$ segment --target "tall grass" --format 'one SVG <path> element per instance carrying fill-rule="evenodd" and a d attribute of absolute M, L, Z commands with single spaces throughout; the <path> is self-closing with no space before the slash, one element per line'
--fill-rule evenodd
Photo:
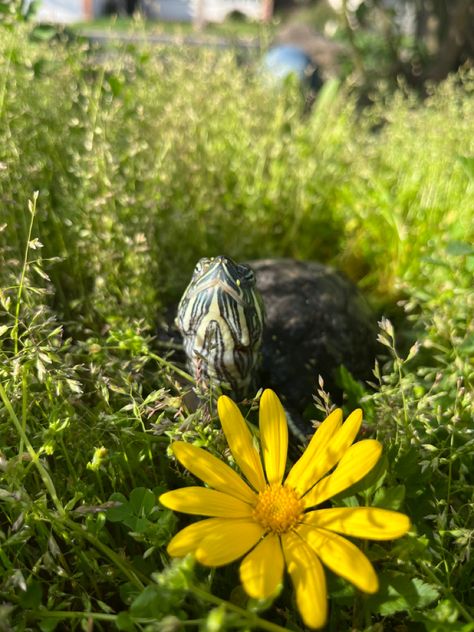
<path fill-rule="evenodd" d="M 472 560 L 469 555 L 472 527 L 472 312 L 474 173 L 473 74 L 452 77 L 422 103 L 410 94 L 378 95 L 372 108 L 363 111 L 346 88 L 328 84 L 309 114 L 294 91 L 271 92 L 252 67 L 239 66 L 233 55 L 140 48 L 92 49 L 80 42 L 32 41 L 20 27 L 0 33 L 0 565 L 0 619 L 15 629 L 94 626 L 100 629 L 170 629 L 187 619 L 204 629 L 266 625 L 253 613 L 265 604 L 245 604 L 232 570 L 208 574 L 188 561 L 170 565 L 163 548 L 175 526 L 175 518 L 157 506 L 156 493 L 183 479 L 166 454 L 170 436 L 178 434 L 220 453 L 223 449 L 221 436 L 203 411 L 190 412 L 183 396 L 183 372 L 169 361 L 153 336 L 160 311 L 179 296 L 198 257 L 222 253 L 236 257 L 291 256 L 333 263 L 358 281 L 373 303 L 392 311 L 396 301 L 406 317 L 400 333 L 385 319 L 380 334 L 388 352 L 375 371 L 376 392 L 369 392 L 343 374 L 349 403 L 363 404 L 369 428 L 384 439 L 388 460 L 370 486 L 340 503 L 369 502 L 409 512 L 417 533 L 393 549 L 371 547 L 370 555 L 382 569 L 381 595 L 366 601 L 331 578 L 334 608 L 329 629 L 371 629 L 389 615 L 394 625 L 421 626 L 428 630 L 472 630 Z M 285 593 L 265 618 L 298 629 L 290 596 Z"/>
<path fill-rule="evenodd" d="M 414 99 L 398 94 L 368 112 L 356 112 L 354 98 L 330 85 L 308 117 L 302 117 L 296 95 L 274 94 L 247 67 L 238 67 L 233 57 L 207 52 L 179 53 L 157 49 L 106 53 L 55 41 L 40 45 L 14 33 L 2 39 L 2 73 L 1 177 L 3 216 L 9 227 L 1 239 L 15 257 L 23 250 L 28 224 L 25 209 L 33 191 L 40 191 L 37 235 L 44 245 L 43 256 L 63 258 L 50 268 L 61 310 L 95 311 L 106 317 L 119 305 L 134 314 L 139 299 L 144 318 L 150 318 L 158 302 L 178 295 L 196 259 L 203 254 L 229 253 L 240 258 L 280 254 L 335 262 L 355 278 L 386 295 L 395 292 L 397 282 L 407 274 L 417 275 L 427 244 L 461 238 L 469 231 L 473 197 L 472 164 L 472 100 L 463 96 L 473 88 L 471 75 L 449 81 L 420 108 Z"/>

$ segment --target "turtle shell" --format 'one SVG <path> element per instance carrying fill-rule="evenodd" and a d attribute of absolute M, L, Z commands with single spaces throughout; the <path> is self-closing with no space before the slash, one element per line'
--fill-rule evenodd
<path fill-rule="evenodd" d="M 353 283 L 339 272 L 328 266 L 314 262 L 305 262 L 292 259 L 266 259 L 247 262 L 255 272 L 257 288 L 261 294 L 265 308 L 265 321 L 262 350 L 262 361 L 259 386 L 273 388 L 282 398 L 289 408 L 302 413 L 316 391 L 318 376 L 323 376 L 326 389 L 337 402 L 342 395 L 336 379 L 338 369 L 342 365 L 357 379 L 364 380 L 370 378 L 376 351 L 376 320 L 364 297 Z"/>

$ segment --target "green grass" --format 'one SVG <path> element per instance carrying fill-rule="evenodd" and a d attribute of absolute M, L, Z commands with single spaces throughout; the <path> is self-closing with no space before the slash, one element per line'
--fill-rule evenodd
<path fill-rule="evenodd" d="M 187 378 L 155 337 L 162 310 L 180 295 L 198 257 L 225 253 L 239 259 L 285 255 L 335 264 L 357 282 L 377 309 L 396 318 L 396 331 L 384 320 L 380 334 L 387 351 L 374 373 L 375 390 L 366 389 L 344 376 L 348 407 L 362 404 L 369 429 L 383 440 L 387 458 L 377 475 L 357 494 L 339 503 L 370 503 L 405 511 L 413 518 L 414 534 L 388 547 L 368 547 L 382 581 L 382 591 L 368 600 L 331 576 L 331 630 L 372 630 L 406 625 L 408 630 L 473 630 L 470 543 L 473 535 L 472 476 L 473 291 L 474 115 L 472 73 L 451 78 L 422 103 L 410 94 L 378 95 L 373 109 L 361 111 L 346 87 L 328 84 L 310 113 L 305 113 L 296 92 L 271 93 L 250 68 L 239 66 L 233 56 L 209 51 L 164 51 L 126 46 L 107 56 L 83 43 L 32 42 L 20 28 L 0 31 L 0 596 L 0 619 L 15 629 L 81 629 L 91 619 L 97 629 L 155 630 L 187 620 L 191 629 L 264 629 L 262 619 L 294 630 L 300 624 L 288 590 L 271 609 L 244 601 L 234 567 L 210 572 L 187 561 L 170 564 L 163 547 L 177 527 L 177 518 L 156 503 L 160 490 L 183 484 L 183 476 L 168 455 L 169 436 L 181 436 L 222 454 L 224 447 L 216 425 L 209 424 L 204 411 L 190 412 L 183 397 Z"/>

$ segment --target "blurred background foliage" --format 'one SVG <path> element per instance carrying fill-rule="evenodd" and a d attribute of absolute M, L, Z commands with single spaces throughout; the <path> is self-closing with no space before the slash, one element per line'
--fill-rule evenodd
<path fill-rule="evenodd" d="M 472 65 L 474 57 L 474 5 L 467 0 L 276 0 L 275 7 L 291 15 L 293 11 L 313 27 L 331 37 L 348 44 L 350 63 L 362 76 L 365 81 L 373 85 L 373 81 L 384 78 L 394 81 L 402 77 L 411 85 L 422 91 L 427 81 L 440 81 L 466 64 Z"/>
<path fill-rule="evenodd" d="M 43 244 L 42 257 L 54 259 L 46 265 L 55 290 L 53 301 L 62 316 L 87 315 L 91 323 L 123 309 L 133 314 L 139 301 L 143 317 L 151 324 L 158 305 L 177 299 L 198 257 L 226 252 L 239 259 L 279 254 L 334 263 L 378 296 L 392 301 L 400 291 L 401 280 L 417 278 L 424 256 L 437 245 L 464 238 L 472 228 L 472 73 L 466 71 L 431 89 L 423 102 L 406 87 L 397 92 L 379 91 L 370 108 L 359 108 L 357 94 L 335 81 L 328 81 L 310 112 L 304 113 L 300 95 L 291 85 L 280 91 L 270 90 L 254 68 L 236 63 L 233 53 L 219 54 L 211 50 L 187 51 L 130 45 L 111 51 L 55 36 L 45 41 L 32 40 L 27 25 L 2 37 L 0 181 L 4 219 L 8 228 L 0 234 L 3 255 L 2 276 L 23 252 L 29 224 L 27 203 L 33 191 L 40 191 L 35 234 Z"/>

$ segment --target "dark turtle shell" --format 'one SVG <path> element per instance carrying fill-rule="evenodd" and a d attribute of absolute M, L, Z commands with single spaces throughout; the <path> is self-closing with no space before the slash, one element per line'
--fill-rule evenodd
<path fill-rule="evenodd" d="M 262 348 L 262 362 L 259 385 L 273 388 L 282 398 L 288 407 L 301 413 L 311 401 L 317 387 L 318 376 L 322 375 L 326 389 L 336 401 L 340 400 L 341 392 L 336 380 L 339 367 L 344 366 L 355 379 L 365 380 L 370 378 L 375 359 L 377 330 L 375 318 L 365 299 L 353 282 L 329 266 L 314 262 L 306 262 L 289 259 L 267 259 L 248 262 L 255 274 L 257 287 L 262 297 L 265 308 L 265 323 Z"/>

